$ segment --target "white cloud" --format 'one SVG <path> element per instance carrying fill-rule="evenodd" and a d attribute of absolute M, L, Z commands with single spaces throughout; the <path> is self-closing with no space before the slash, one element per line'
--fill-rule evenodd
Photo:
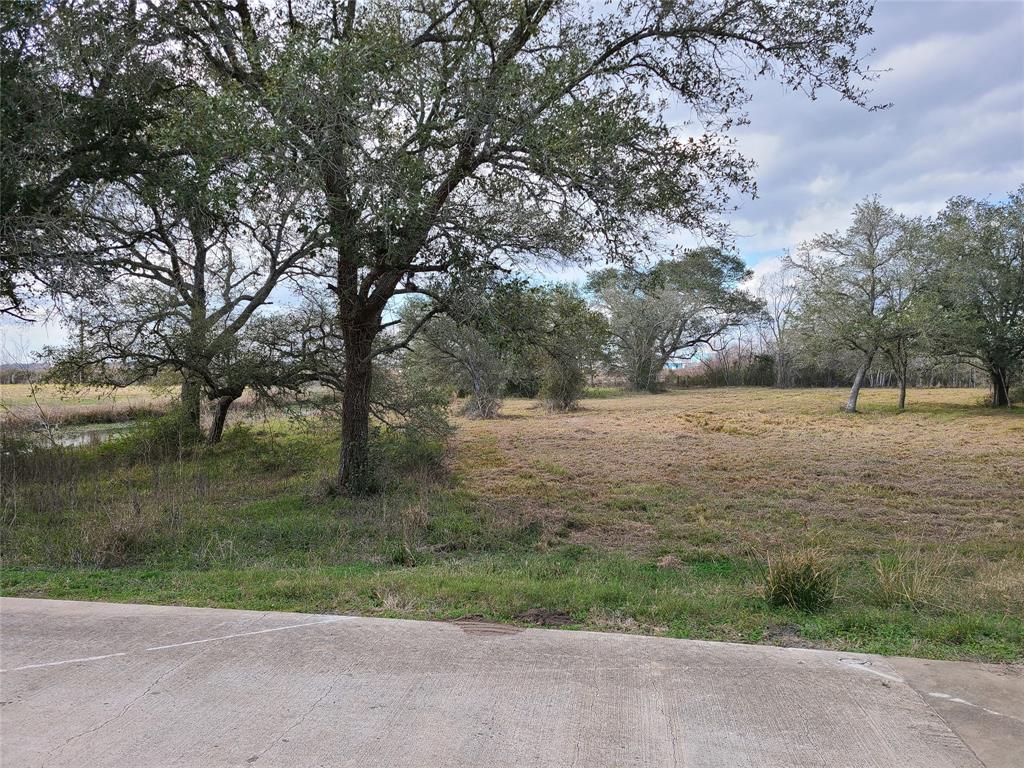
<path fill-rule="evenodd" d="M 814 197 L 821 197 L 834 194 L 842 189 L 846 184 L 849 177 L 849 173 L 840 173 L 833 168 L 829 168 L 818 174 L 806 187 L 807 191 Z"/>
<path fill-rule="evenodd" d="M 34 354 L 47 346 L 57 346 L 67 342 L 67 334 L 55 317 L 48 316 L 41 312 L 35 312 L 30 322 L 7 318 L 0 320 L 0 364 L 16 362 L 29 362 Z"/>

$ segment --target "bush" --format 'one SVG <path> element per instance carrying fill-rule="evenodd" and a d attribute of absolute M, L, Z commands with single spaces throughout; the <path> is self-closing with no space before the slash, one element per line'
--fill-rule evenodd
<path fill-rule="evenodd" d="M 594 386 L 585 388 L 582 397 L 588 399 L 606 399 L 620 397 L 625 394 L 625 390 L 617 386 Z"/>
<path fill-rule="evenodd" d="M 838 577 L 836 569 L 818 551 L 785 553 L 775 558 L 768 557 L 764 571 L 764 590 L 766 602 L 775 607 L 790 607 L 809 612 L 815 612 L 823 610 L 832 604 L 836 596 Z"/>
<path fill-rule="evenodd" d="M 435 474 L 441 470 L 446 447 L 445 440 L 433 439 L 425 435 L 394 428 L 385 428 L 376 431 L 371 440 L 371 463 L 376 471 L 379 488 L 393 485 L 403 477 L 412 474 Z"/>
<path fill-rule="evenodd" d="M 124 436 L 108 443 L 103 447 L 112 452 L 123 452 L 134 458 L 166 458 L 181 455 L 203 440 L 203 436 L 200 427 L 192 422 L 182 409 L 174 409 L 164 415 L 145 420 L 140 425 Z"/>
<path fill-rule="evenodd" d="M 540 394 L 552 410 L 563 411 L 575 410 L 579 400 L 583 395 L 586 378 L 577 361 L 571 357 L 552 358 L 545 367 Z"/>
<path fill-rule="evenodd" d="M 534 370 L 525 364 L 521 364 L 521 370 L 515 373 L 507 382 L 505 388 L 505 395 L 512 397 L 522 397 L 532 399 L 538 396 L 540 392 L 542 383 L 540 376 L 536 374 Z"/>
<path fill-rule="evenodd" d="M 107 509 L 105 518 L 82 527 L 81 551 L 87 563 L 99 568 L 120 567 L 138 562 L 153 544 L 158 528 L 152 517 L 144 512 L 138 498 L 133 496 L 126 508 Z"/>
<path fill-rule="evenodd" d="M 497 417 L 503 403 L 502 390 L 502 382 L 496 377 L 473 382 L 473 386 L 468 393 L 468 398 L 462 409 L 463 414 L 471 418 L 490 419 Z"/>

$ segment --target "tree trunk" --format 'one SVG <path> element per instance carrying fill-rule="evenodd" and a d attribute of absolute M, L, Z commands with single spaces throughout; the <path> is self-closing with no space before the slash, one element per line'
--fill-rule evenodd
<path fill-rule="evenodd" d="M 372 492 L 374 485 L 373 468 L 370 461 L 369 450 L 370 385 L 372 376 L 372 364 L 371 357 L 374 332 L 366 327 L 344 328 L 345 362 L 345 376 L 342 415 L 342 439 L 338 482 L 339 490 L 348 495 L 360 495 Z"/>
<path fill-rule="evenodd" d="M 898 410 L 901 412 L 905 410 L 906 404 L 907 378 L 905 373 L 899 378 L 899 387 Z"/>
<path fill-rule="evenodd" d="M 202 388 L 200 382 L 192 376 L 186 374 L 181 386 L 180 400 L 182 412 L 186 421 L 197 435 L 200 429 Z"/>
<path fill-rule="evenodd" d="M 232 396 L 222 396 L 216 401 L 213 419 L 207 435 L 206 443 L 213 445 L 220 442 L 222 438 L 228 412 L 236 397 Z"/>
<path fill-rule="evenodd" d="M 873 353 L 866 356 L 857 372 L 846 404 L 843 410 L 849 413 L 856 413 L 860 390 L 869 371 L 873 358 Z"/>
<path fill-rule="evenodd" d="M 1006 369 L 994 365 L 990 370 L 992 393 L 991 405 L 994 407 L 1007 407 L 1010 405 L 1009 392 L 1009 378 Z"/>
<path fill-rule="evenodd" d="M 631 389 L 636 392 L 655 391 L 654 384 L 652 380 L 652 371 L 654 364 L 652 360 L 643 353 L 639 353 L 633 360 L 629 384 Z"/>
<path fill-rule="evenodd" d="M 775 359 L 775 384 L 776 388 L 785 388 L 787 383 L 786 366 L 786 360 L 785 356 L 781 351 L 777 351 Z"/>

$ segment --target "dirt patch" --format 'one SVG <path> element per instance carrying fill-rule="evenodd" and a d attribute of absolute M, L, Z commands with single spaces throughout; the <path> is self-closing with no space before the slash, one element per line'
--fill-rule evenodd
<path fill-rule="evenodd" d="M 658 560 L 658 568 L 664 570 L 681 570 L 683 566 L 682 561 L 674 555 L 669 554 L 664 556 Z"/>
<path fill-rule="evenodd" d="M 799 634 L 799 627 L 792 624 L 784 624 L 770 627 L 764 634 L 761 642 L 764 644 L 784 647 L 807 648 L 817 647 Z"/>

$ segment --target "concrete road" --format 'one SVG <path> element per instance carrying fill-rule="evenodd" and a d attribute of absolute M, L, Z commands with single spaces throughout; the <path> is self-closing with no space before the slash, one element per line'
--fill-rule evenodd
<path fill-rule="evenodd" d="M 314 615 L 16 599 L 0 600 L 0 763 L 6 768 L 25 766 L 457 766 L 677 766 L 783 768 L 939 768 L 1024 765 L 1024 679 L 1013 669 L 895 660 L 860 655 L 607 634 Z M 958 736 L 956 729 L 961 716 L 970 727 Z"/>

